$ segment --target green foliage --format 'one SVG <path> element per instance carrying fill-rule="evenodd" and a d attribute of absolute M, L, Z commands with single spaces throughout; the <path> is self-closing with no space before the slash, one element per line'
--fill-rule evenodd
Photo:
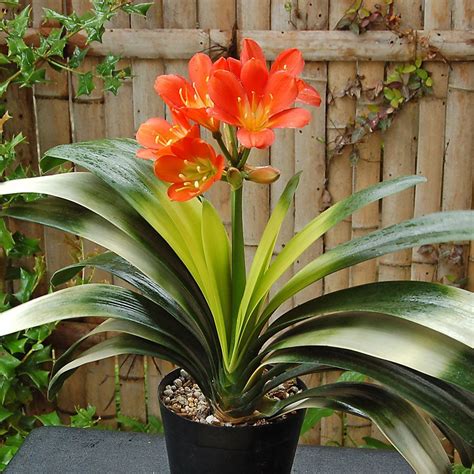
<path fill-rule="evenodd" d="M 379 282 L 342 290 L 307 301 L 267 324 L 280 305 L 308 286 L 334 272 L 391 252 L 437 242 L 472 240 L 474 234 L 472 211 L 445 212 L 415 218 L 340 244 L 302 267 L 268 299 L 272 286 L 319 237 L 360 208 L 425 181 L 421 176 L 400 177 L 363 190 L 337 203 L 307 223 L 274 258 L 273 249 L 299 180 L 295 176 L 286 188 L 264 232 L 244 286 L 236 319 L 229 298 L 233 277 L 228 239 L 213 207 L 204 199 L 172 204 L 166 195 L 166 185 L 154 177 L 150 161 L 136 159 L 137 144 L 132 140 L 120 139 L 59 146 L 49 151 L 41 164 L 46 171 L 63 158 L 92 173 L 72 173 L 5 182 L 0 191 L 8 196 L 19 192 L 48 193 L 50 197 L 5 208 L 2 215 L 43 223 L 86 238 L 108 248 L 108 252 L 60 270 L 52 281 L 63 283 L 85 267 L 97 267 L 123 279 L 138 291 L 113 285 L 95 284 L 69 287 L 8 310 L 0 330 L 4 335 L 39 324 L 93 314 L 108 319 L 72 346 L 55 362 L 49 392 L 53 396 L 67 377 L 83 364 L 125 354 L 146 355 L 172 361 L 191 373 L 221 420 L 246 421 L 279 415 L 310 407 L 304 430 L 334 410 L 370 417 L 417 471 L 424 466 L 436 473 L 450 464 L 436 436 L 413 406 L 418 406 L 444 427 L 458 450 L 473 443 L 473 381 L 466 375 L 474 360 L 472 323 L 473 295 L 463 290 L 425 282 Z M 339 382 L 306 390 L 278 402 L 265 395 L 286 381 L 307 373 L 338 369 L 346 371 Z M 84 350 L 83 341 L 102 332 L 118 334 Z M 149 430 L 122 417 L 120 424 Z M 418 67 L 401 69 L 400 74 L 415 74 Z M 464 449 L 463 463 L 470 462 L 469 449 Z M 231 244 L 243 246 L 243 240 L 237 237 Z M 240 219 L 237 201 L 233 219 Z M 375 448 L 376 441 L 366 440 L 367 445 Z"/>
<path fill-rule="evenodd" d="M 423 66 L 422 59 L 418 59 L 414 62 L 398 66 L 389 74 L 384 82 L 374 89 L 362 91 L 359 78 L 348 85 L 342 95 L 355 93 L 359 95 L 364 91 L 375 103 L 368 105 L 368 112 L 357 116 L 354 124 L 347 125 L 345 130 L 335 139 L 332 151 L 337 155 L 347 146 L 352 147 L 351 160 L 352 165 L 358 164 L 358 144 L 363 141 L 366 136 L 378 130 L 384 132 L 390 127 L 398 112 L 408 103 L 419 98 L 432 93 L 433 81 L 429 73 Z"/>
<path fill-rule="evenodd" d="M 130 14 L 145 15 L 153 3 L 134 4 L 130 1 L 118 0 L 98 0 L 92 2 L 92 9 L 82 15 L 78 15 L 74 12 L 68 15 L 60 13 L 48 8 L 44 8 L 43 20 L 53 22 L 60 25 L 51 29 L 47 34 L 40 32 L 39 44 L 35 46 L 25 41 L 26 32 L 31 22 L 31 8 L 28 6 L 17 13 L 11 18 L 5 14 L 0 21 L 0 30 L 4 33 L 8 51 L 6 55 L 2 54 L 0 58 L 0 64 L 10 65 L 11 74 L 0 86 L 0 97 L 5 93 L 9 85 L 14 83 L 24 87 L 31 87 L 35 84 L 46 82 L 48 67 L 58 71 L 68 71 L 78 76 L 79 84 L 76 96 L 88 95 L 95 89 L 95 79 L 103 80 L 105 90 L 116 94 L 123 82 L 131 77 L 130 68 L 116 68 L 119 57 L 109 56 L 93 70 L 85 71 L 78 71 L 84 61 L 88 47 L 82 48 L 77 47 L 69 58 L 66 54 L 66 46 L 70 38 L 83 31 L 86 36 L 85 42 L 86 46 L 93 42 L 101 42 L 105 30 L 105 26 L 120 10 Z M 18 7 L 17 3 L 10 6 Z"/>
<path fill-rule="evenodd" d="M 49 367 L 52 360 L 51 353 L 51 346 L 43 344 L 45 340 L 51 333 L 55 324 L 51 324 L 16 333 L 0 338 L 0 439 L 3 439 L 3 444 L 0 448 L 0 471 L 4 468 L 21 444 L 22 440 L 35 425 L 35 418 L 27 413 L 27 407 L 32 400 L 42 398 L 47 388 L 49 377 Z"/>
<path fill-rule="evenodd" d="M 148 416 L 148 422 L 144 423 L 134 418 L 129 417 L 122 415 L 118 415 L 117 420 L 119 424 L 119 428 L 129 431 L 148 433 L 154 434 L 163 433 L 163 427 L 162 423 L 160 419 L 154 416 Z"/>
<path fill-rule="evenodd" d="M 104 81 L 104 89 L 116 94 L 123 81 L 131 77 L 130 68 L 118 68 L 119 57 L 109 55 L 92 71 L 83 71 L 82 67 L 88 49 L 76 47 L 70 56 L 66 56 L 66 46 L 69 39 L 81 31 L 85 31 L 87 44 L 101 40 L 105 29 L 105 23 L 110 20 L 121 10 L 131 14 L 145 15 L 152 3 L 134 4 L 130 1 L 112 0 L 94 0 L 90 11 L 80 17 L 76 14 L 64 15 L 50 9 L 44 9 L 43 21 L 53 21 L 59 23 L 59 27 L 52 28 L 47 34 L 40 33 L 38 45 L 34 45 L 24 40 L 27 30 L 31 25 L 31 10 L 29 6 L 20 10 L 19 1 L 1 2 L 12 11 L 3 13 L 0 19 L 0 29 L 5 39 L 7 50 L 5 54 L 0 54 L 0 65 L 5 66 L 9 75 L 0 85 L 0 97 L 4 95 L 9 87 L 28 87 L 47 81 L 47 68 L 79 75 L 77 95 L 88 95 L 94 90 L 96 78 Z M 51 347 L 43 343 L 53 329 L 54 325 L 50 324 L 20 332 L 0 338 L 0 470 L 6 466 L 26 435 L 36 423 L 55 425 L 60 423 L 59 418 L 55 412 L 35 418 L 27 414 L 27 408 L 32 399 L 43 396 L 48 384 L 51 355 Z M 32 297 L 45 273 L 45 266 L 38 240 L 26 236 L 20 232 L 11 233 L 5 219 L 0 219 L 0 244 L 1 260 L 0 277 L 0 312 L 27 301 Z M 35 174 L 16 160 L 16 150 L 27 138 L 21 132 L 10 137 L 3 133 L 4 124 L 12 117 L 3 109 L 3 116 L 0 120 L 0 181 L 9 181 L 28 177 Z M 90 408 L 78 410 L 71 420 L 72 426 L 92 426 L 96 423 L 92 418 L 96 409 Z M 2 207 L 6 208 L 20 202 L 30 202 L 39 198 L 39 194 L 16 194 L 0 200 Z M 23 262 L 29 256 L 31 265 Z"/>

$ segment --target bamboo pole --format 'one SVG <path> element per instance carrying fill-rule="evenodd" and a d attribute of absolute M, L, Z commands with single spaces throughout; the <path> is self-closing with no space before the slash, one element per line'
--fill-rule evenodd
<path fill-rule="evenodd" d="M 415 217 L 439 211 L 441 207 L 441 199 L 445 145 L 445 125 L 447 88 L 449 69 L 448 65 L 441 63 L 428 63 L 426 67 L 430 72 L 433 79 L 433 94 L 422 98 L 419 104 L 419 130 L 417 158 L 417 174 L 427 177 L 427 183 L 416 187 L 414 213 Z M 412 255 L 411 279 L 425 281 L 435 281 L 438 261 L 438 245 L 414 249 Z M 425 3 L 424 20 L 424 26 L 427 31 L 438 28 L 443 29 L 449 28 L 451 24 L 450 0 L 441 0 L 437 2 L 429 2 Z"/>
<path fill-rule="evenodd" d="M 68 75 L 48 69 L 47 76 L 50 82 L 38 85 L 34 89 L 35 105 L 38 127 L 37 132 L 39 151 L 41 155 L 47 150 L 55 145 L 69 143 L 71 139 L 71 128 L 69 110 L 69 79 Z M 69 235 L 59 231 L 44 227 L 44 248 L 48 281 L 56 270 L 73 262 L 70 256 L 71 248 L 66 239 L 70 239 Z M 86 406 L 87 401 L 86 392 L 83 382 L 86 371 L 83 367 L 77 371 L 72 377 L 67 380 L 60 392 L 57 400 L 58 410 L 63 418 L 67 419 L 69 414 L 73 414 L 76 405 Z M 50 8 L 59 12 L 63 11 L 62 0 L 42 0 L 32 2 L 32 9 L 33 27 L 41 27 L 42 7 Z M 60 326 L 56 331 L 62 331 Z"/>
<path fill-rule="evenodd" d="M 280 170 L 282 177 L 270 186 L 270 210 L 274 208 L 283 190 L 287 180 L 295 174 L 295 131 L 292 129 L 280 129 L 275 131 L 276 139 L 270 150 L 270 164 Z M 270 29 L 281 31 L 291 30 L 295 28 L 295 24 L 291 19 L 291 15 L 284 6 L 288 3 L 283 0 L 272 0 L 270 7 Z M 288 213 L 279 235 L 275 248 L 275 252 L 279 253 L 283 247 L 291 238 L 294 234 L 295 217 L 294 214 L 294 204 L 292 204 L 289 209 Z M 274 286 L 270 293 L 270 297 L 282 286 L 284 282 L 295 273 L 291 267 L 286 273 Z M 280 307 L 273 317 L 274 319 L 294 306 L 293 298 L 291 298 Z M 292 13 L 294 10 L 295 2 L 293 2 Z M 266 54 L 268 49 L 263 47 Z M 280 51 L 285 50 L 284 46 Z"/>
<path fill-rule="evenodd" d="M 97 84 L 97 88 L 88 96 L 76 97 L 78 82 L 77 77 L 73 76 L 71 82 L 71 95 L 70 110 L 72 126 L 72 141 L 76 142 L 103 138 L 105 134 L 105 122 L 104 95 L 102 89 L 102 84 Z M 115 366 L 115 359 L 111 358 L 86 366 L 82 381 L 86 395 L 86 402 L 96 407 L 96 414 L 106 424 L 110 426 L 116 426 L 115 418 L 116 414 L 116 409 L 114 397 L 115 393 L 115 382 L 114 378 Z M 75 12 L 80 15 L 89 11 L 91 6 L 89 2 L 74 0 L 68 0 L 65 5 L 68 13 Z M 84 277 L 89 277 L 95 282 L 111 282 L 112 278 L 109 273 L 99 270 L 92 271 L 88 269 L 83 272 Z M 100 253 L 106 249 L 90 241 L 82 238 L 82 245 L 84 256 Z M 81 323 L 75 323 L 67 322 L 63 324 L 63 333 L 67 333 L 69 325 L 81 324 L 89 327 L 97 324 L 104 319 L 92 317 Z M 84 71 L 94 69 L 99 62 L 98 58 L 87 57 L 81 67 Z M 78 167 L 77 171 L 86 171 Z"/>
<path fill-rule="evenodd" d="M 472 204 L 473 166 L 473 157 L 474 143 L 473 134 L 469 132 L 474 128 L 474 120 L 472 112 L 474 105 L 474 63 L 461 62 L 453 65 L 449 77 L 446 112 L 445 158 L 444 167 L 442 205 L 442 210 L 470 209 Z M 438 278 L 441 282 L 462 284 L 466 275 L 469 248 L 469 244 L 450 243 L 440 245 L 440 262 L 438 270 Z M 452 3 L 452 21 L 454 29 L 461 30 L 472 30 L 474 23 L 474 13 L 472 9 L 472 2 L 465 0 L 459 0 Z"/>
<path fill-rule="evenodd" d="M 383 175 L 384 180 L 415 173 L 416 167 L 416 158 L 418 135 L 418 103 L 412 102 L 405 104 L 385 135 L 384 150 Z M 410 189 L 384 199 L 382 205 L 382 228 L 413 217 L 414 207 L 414 189 Z M 411 249 L 403 251 L 381 257 L 379 261 L 379 277 L 380 281 L 389 280 L 404 280 L 410 278 L 411 268 Z M 415 21 L 419 21 L 416 16 L 411 15 L 411 12 L 417 12 L 421 2 L 404 1 L 397 2 L 397 6 L 402 16 L 402 27 L 408 26 Z"/>
<path fill-rule="evenodd" d="M 279 52 L 290 44 L 301 50 L 307 61 L 409 61 L 424 49 L 423 44 L 427 41 L 438 50 L 444 58 L 450 61 L 472 61 L 474 57 L 474 31 L 452 31 L 440 30 L 427 32 L 416 30 L 416 43 L 389 31 L 370 31 L 358 36 L 349 31 L 288 31 L 242 30 L 237 32 L 238 41 L 246 37 L 254 38 L 268 53 L 267 58 L 272 61 Z M 151 30 L 125 28 L 121 29 L 107 29 L 104 34 L 102 43 L 92 43 L 88 54 L 94 56 L 104 56 L 110 53 L 126 58 L 157 59 L 185 59 L 207 47 L 210 37 L 219 37 L 229 42 L 232 35 L 231 30 L 205 30 L 193 28 L 184 28 L 178 31 L 169 28 Z M 25 38 L 27 44 L 38 44 L 38 29 L 32 28 L 27 31 Z M 85 34 L 79 33 L 68 42 L 72 45 L 85 46 Z M 429 61 L 441 61 L 441 57 L 434 57 Z M 0 45 L 5 44 L 4 39 L 0 38 Z M 184 7 L 189 10 L 189 4 Z"/>
<path fill-rule="evenodd" d="M 339 134 L 343 132 L 347 124 L 353 121 L 355 117 L 355 103 L 351 97 L 336 97 L 345 87 L 348 81 L 356 77 L 356 64 L 351 62 L 334 61 L 328 64 L 328 90 L 335 98 L 327 104 L 326 140 L 327 144 L 326 185 L 323 196 L 323 206 L 326 207 L 350 195 L 352 191 L 352 171 L 349 159 L 349 151 L 345 150 L 339 155 L 332 155 L 330 151 L 333 142 Z M 339 413 L 321 420 L 321 445 L 332 444 L 343 445 L 343 418 Z M 324 239 L 324 246 L 325 252 L 350 239 L 351 235 L 351 219 L 347 218 L 325 234 Z M 324 293 L 329 293 L 349 286 L 349 270 L 343 270 L 324 278 Z M 346 10 L 352 4 L 351 0 L 337 1 L 332 0 L 329 5 L 329 30 L 333 29 Z M 322 384 L 334 383 L 340 375 L 341 371 L 334 371 L 322 375 Z"/>
<path fill-rule="evenodd" d="M 381 148 L 382 143 L 380 133 L 375 132 L 367 136 L 357 148 L 358 158 L 353 167 L 353 192 L 359 191 L 379 182 L 380 178 Z M 379 101 L 371 99 L 370 93 L 364 91 L 376 88 L 384 78 L 384 61 L 357 63 L 357 73 L 360 78 L 362 90 L 361 96 L 357 102 L 356 115 L 366 115 L 368 111 L 368 106 Z M 352 238 L 360 237 L 377 229 L 379 225 L 379 203 L 375 202 L 354 213 L 352 217 Z M 348 446 L 360 445 L 364 443 L 363 438 L 371 435 L 371 424 L 368 420 L 352 415 L 345 415 L 345 422 L 346 426 L 344 440 L 344 444 Z M 377 281 L 377 260 L 370 260 L 350 268 L 350 285 L 354 286 Z M 376 1 L 367 1 L 363 5 L 371 11 L 375 8 Z"/>
<path fill-rule="evenodd" d="M 312 117 L 310 124 L 302 129 L 295 131 L 295 171 L 303 171 L 298 189 L 295 196 L 295 214 L 294 218 L 295 232 L 301 230 L 308 222 L 319 214 L 321 210 L 325 186 L 326 166 L 325 145 L 320 138 L 325 136 L 326 124 L 326 106 L 327 64 L 322 62 L 306 62 L 303 74 L 304 80 L 317 89 L 321 96 L 323 102 L 319 108 L 302 106 L 310 110 Z M 328 0 L 313 1 L 299 0 L 292 11 L 294 15 L 293 22 L 299 30 L 328 29 L 328 13 L 329 4 Z M 323 250 L 323 239 L 321 238 L 306 251 L 294 265 L 294 270 L 297 271 L 321 254 Z M 294 299 L 295 304 L 300 304 L 323 293 L 323 282 L 321 281 L 297 295 Z M 321 438 L 321 425 L 317 423 L 300 441 L 306 444 L 320 444 Z M 321 374 L 313 374 L 303 378 L 308 387 L 320 386 L 321 382 Z"/>
<path fill-rule="evenodd" d="M 134 129 L 137 130 L 140 125 L 151 117 L 165 117 L 164 105 L 154 91 L 153 86 L 156 77 L 164 73 L 164 65 L 162 59 L 144 59 L 138 58 L 132 60 L 133 84 Z M 157 392 L 157 388 L 163 376 L 172 369 L 173 365 L 165 361 L 155 360 L 150 357 L 143 358 L 144 381 L 146 400 L 146 417 L 152 416 L 160 417 L 160 413 Z M 163 6 L 161 1 L 157 1 L 149 10 L 146 19 L 135 15 L 131 17 L 131 28 L 150 30 L 163 27 Z M 137 372 L 139 376 L 135 381 L 140 391 L 140 399 L 142 399 L 141 384 L 141 372 Z M 136 368 L 132 366 L 132 372 L 137 373 Z M 134 396 L 129 391 L 126 396 Z M 130 365 L 131 361 L 125 364 Z"/>

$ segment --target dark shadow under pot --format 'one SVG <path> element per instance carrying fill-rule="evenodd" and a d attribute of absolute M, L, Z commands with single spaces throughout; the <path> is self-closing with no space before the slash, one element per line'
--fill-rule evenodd
<path fill-rule="evenodd" d="M 167 375 L 160 384 L 158 393 L 171 474 L 267 474 L 286 474 L 290 473 L 304 416 L 304 409 L 284 418 L 268 424 L 256 426 L 216 426 L 192 421 L 181 416 L 166 407 L 162 402 L 162 394 L 166 385 L 170 385 L 179 375 L 179 369 Z"/>

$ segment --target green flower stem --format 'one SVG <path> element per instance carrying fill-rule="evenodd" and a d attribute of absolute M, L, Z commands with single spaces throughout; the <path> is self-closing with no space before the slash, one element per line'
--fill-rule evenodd
<path fill-rule="evenodd" d="M 242 169 L 242 168 L 245 164 L 250 154 L 251 149 L 249 148 L 245 148 L 241 153 L 239 157 L 239 160 L 237 166 L 238 169 Z"/>
<path fill-rule="evenodd" d="M 234 161 L 231 154 L 229 152 L 223 140 L 221 132 L 217 131 L 212 133 L 213 138 L 216 140 L 220 147 L 223 153 L 229 162 L 229 163 L 234 164 Z"/>
<path fill-rule="evenodd" d="M 242 211 L 243 205 L 243 186 L 238 189 L 231 192 L 232 201 L 232 213 L 231 217 L 232 221 L 232 321 L 236 321 L 239 308 L 246 283 L 246 274 L 244 248 L 243 221 L 243 215 Z"/>

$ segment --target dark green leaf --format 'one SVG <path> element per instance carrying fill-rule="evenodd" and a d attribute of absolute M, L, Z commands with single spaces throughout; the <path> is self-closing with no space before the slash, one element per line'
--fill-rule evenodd
<path fill-rule="evenodd" d="M 309 408 L 306 412 L 305 416 L 300 433 L 300 437 L 306 433 L 314 427 L 320 422 L 322 418 L 331 416 L 335 412 L 331 409 L 327 408 Z"/>
<path fill-rule="evenodd" d="M 95 88 L 94 79 L 92 72 L 88 71 L 89 72 L 79 74 L 79 81 L 78 88 L 76 93 L 76 97 L 83 95 L 90 95 Z"/>
<path fill-rule="evenodd" d="M 40 415 L 36 415 L 35 418 L 42 423 L 43 426 L 62 426 L 62 423 L 56 411 Z"/>
<path fill-rule="evenodd" d="M 122 6 L 122 10 L 127 13 L 132 14 L 136 14 L 140 15 L 145 16 L 150 8 L 155 3 L 151 2 L 147 2 L 149 3 L 143 3 L 132 5 L 129 4 L 127 5 Z"/>

